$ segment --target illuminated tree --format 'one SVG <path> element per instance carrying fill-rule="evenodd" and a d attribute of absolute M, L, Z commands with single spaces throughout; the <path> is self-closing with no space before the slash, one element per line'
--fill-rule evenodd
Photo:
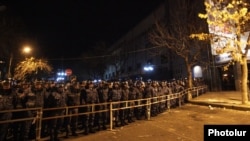
<path fill-rule="evenodd" d="M 32 57 L 31 58 L 27 58 L 23 61 L 17 64 L 17 65 L 14 72 L 14 79 L 19 80 L 30 80 L 37 79 L 39 75 L 41 75 L 43 73 L 50 73 L 52 71 L 52 67 L 50 66 L 46 60 L 40 59 L 36 59 Z"/>
<path fill-rule="evenodd" d="M 250 14 L 248 10 L 249 3 L 243 0 L 205 0 L 206 14 L 199 14 L 199 18 L 206 19 L 209 27 L 209 33 L 205 33 L 193 34 L 191 36 L 192 38 L 196 38 L 199 40 L 210 40 L 211 44 L 215 54 L 223 54 L 228 53 L 231 57 L 231 61 L 223 68 L 227 69 L 228 66 L 235 63 L 241 63 L 241 84 L 242 100 L 242 104 L 246 104 L 248 101 L 248 92 L 247 94 L 248 89 L 247 82 L 248 78 L 247 57 L 248 51 L 249 45 L 248 47 L 249 25 Z M 242 40 L 247 37 L 246 41 Z"/>
<path fill-rule="evenodd" d="M 199 41 L 191 39 L 189 36 L 192 33 L 194 33 L 208 29 L 204 27 L 204 23 L 196 16 L 195 16 L 198 12 L 198 8 L 200 8 L 199 3 L 195 3 L 194 1 L 186 0 L 179 0 L 175 2 L 175 7 L 170 12 L 169 21 L 160 21 L 162 22 L 157 21 L 155 25 L 155 29 L 149 34 L 149 39 L 151 43 L 157 46 L 170 49 L 173 52 L 184 60 L 186 66 L 188 83 L 188 88 L 193 88 L 192 77 L 192 67 L 199 62 L 201 62 L 202 49 L 203 43 Z M 192 98 L 190 91 L 188 95 L 188 101 Z"/>

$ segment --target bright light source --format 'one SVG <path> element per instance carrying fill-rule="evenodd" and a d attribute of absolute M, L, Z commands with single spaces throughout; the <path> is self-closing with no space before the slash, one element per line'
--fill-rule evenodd
<path fill-rule="evenodd" d="M 151 66 L 145 66 L 144 69 L 144 71 L 153 71 L 155 69 Z"/>
<path fill-rule="evenodd" d="M 26 53 L 30 53 L 31 52 L 31 48 L 29 46 L 25 46 L 23 49 L 23 52 Z"/>
<path fill-rule="evenodd" d="M 62 72 L 58 72 L 57 75 L 60 76 L 66 76 L 66 73 Z"/>
<path fill-rule="evenodd" d="M 62 77 L 57 77 L 57 80 L 55 81 L 63 81 L 65 79 Z"/>
<path fill-rule="evenodd" d="M 198 78 L 202 77 L 202 70 L 201 66 L 195 66 L 193 69 L 194 78 Z"/>

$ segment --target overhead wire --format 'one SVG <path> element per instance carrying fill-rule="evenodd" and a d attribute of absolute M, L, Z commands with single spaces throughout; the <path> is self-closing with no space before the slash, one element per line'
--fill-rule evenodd
<path fill-rule="evenodd" d="M 104 55 L 92 56 L 84 57 L 68 58 L 62 58 L 64 57 L 60 58 L 51 58 L 46 60 L 56 61 L 59 60 L 62 61 L 60 60 L 69 61 L 86 60 L 91 59 L 103 58 L 115 56 L 117 56 L 117 54 L 110 54 L 108 55 Z M 129 54 L 135 53 L 142 52 L 158 48 L 163 47 L 161 46 L 153 46 L 155 47 L 140 49 L 136 50 L 122 53 L 118 55 Z"/>

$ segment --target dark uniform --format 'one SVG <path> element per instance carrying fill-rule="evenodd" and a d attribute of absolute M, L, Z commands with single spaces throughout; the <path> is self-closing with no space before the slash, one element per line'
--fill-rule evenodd
<path fill-rule="evenodd" d="M 45 91 L 44 87 L 42 87 L 42 82 L 40 81 L 36 81 L 32 87 L 31 90 L 34 95 L 35 93 L 35 107 L 43 108 L 44 107 L 44 103 Z M 35 123 L 40 121 L 35 121 L 37 122 L 32 122 L 32 124 L 30 130 L 30 138 L 35 139 L 36 135 L 36 125 Z M 40 112 L 42 112 L 41 110 Z"/>
<path fill-rule="evenodd" d="M 143 104 L 142 100 L 140 100 L 138 99 L 143 99 L 145 85 L 144 82 L 140 81 L 136 82 L 136 86 L 135 89 L 137 89 L 136 98 L 138 100 L 140 101 L 136 101 L 135 104 L 137 106 L 138 106 L 140 107 L 136 107 L 135 110 L 135 115 L 137 120 L 140 120 L 142 115 L 142 106 L 139 105 L 142 105 Z"/>
<path fill-rule="evenodd" d="M 127 109 L 120 109 L 119 111 L 119 115 L 121 122 L 121 126 L 127 125 L 128 123 L 124 120 L 128 119 L 129 115 L 128 114 L 129 109 L 127 108 L 125 107 L 128 107 L 130 103 L 128 103 L 129 97 L 129 87 L 128 82 L 123 82 L 122 85 L 121 93 L 121 97 L 120 101 L 123 103 L 120 104 L 120 108 L 125 108 Z"/>
<path fill-rule="evenodd" d="M 83 97 L 84 92 L 85 93 L 87 82 L 86 80 L 85 80 L 81 82 L 80 89 L 80 105 L 83 105 L 82 101 Z M 82 128 L 81 126 L 82 130 L 84 130 L 84 124 L 85 120 L 84 115 L 80 115 L 79 116 L 79 122 L 81 122 Z M 82 114 L 84 111 L 84 107 L 79 107 L 79 113 Z"/>
<path fill-rule="evenodd" d="M 45 109 L 49 108 L 49 98 L 48 100 L 50 93 L 51 95 L 53 85 L 54 85 L 53 83 L 48 81 L 49 82 L 45 82 L 44 85 L 44 95 L 43 108 Z M 48 120 L 42 120 L 41 136 L 44 137 L 48 136 L 49 135 Z M 49 116 L 50 112 L 51 111 L 44 110 L 43 113 L 43 118 L 45 118 Z"/>
<path fill-rule="evenodd" d="M 66 91 L 66 95 L 67 99 L 66 104 L 67 102 L 67 106 L 79 106 L 80 104 L 80 87 L 78 83 L 77 82 L 73 82 L 70 87 L 69 90 Z M 79 116 L 75 115 L 68 118 L 65 118 L 66 122 L 65 120 L 66 128 L 66 137 L 68 137 L 68 135 L 71 127 L 71 131 L 73 136 L 77 136 L 76 130 L 77 130 L 78 121 L 78 117 Z M 78 114 L 78 109 L 77 107 L 75 108 L 69 108 L 68 114 Z"/>
<path fill-rule="evenodd" d="M 159 113 L 158 108 L 159 107 L 158 104 L 159 106 L 158 101 L 158 97 L 159 93 L 158 82 L 157 81 L 153 81 L 152 84 L 152 97 L 155 97 L 150 101 L 152 102 L 151 109 L 151 116 L 155 116 Z"/>
<path fill-rule="evenodd" d="M 102 81 L 97 89 L 99 100 L 100 103 L 107 103 L 108 101 L 108 94 L 109 90 L 108 85 L 106 82 Z M 107 122 L 108 123 L 107 119 L 108 120 L 107 118 L 108 112 L 106 111 L 100 113 L 100 118 L 96 121 L 97 123 L 98 128 L 100 128 L 100 121 L 102 125 L 102 129 L 104 130 L 108 129 L 106 127 Z M 100 105 L 99 111 L 100 110 L 106 110 L 108 109 L 107 104 L 103 104 L 105 105 Z"/>
<path fill-rule="evenodd" d="M 48 104 L 49 102 L 48 108 L 56 108 L 65 107 L 65 102 L 62 101 L 64 101 L 63 92 L 63 87 L 61 86 L 57 86 L 59 87 L 53 87 L 49 96 L 48 97 Z M 50 141 L 58 141 L 58 133 L 62 123 L 62 118 L 58 117 L 60 118 L 54 118 L 49 120 L 48 123 L 50 137 Z M 61 116 L 63 114 L 64 110 L 65 109 L 55 109 L 57 110 L 53 110 L 49 111 L 49 115 L 47 116 L 52 117 Z"/>
<path fill-rule="evenodd" d="M 138 105 L 138 102 L 136 101 L 132 101 L 135 100 L 136 100 L 139 92 L 137 88 L 135 87 L 133 83 L 130 83 L 129 88 L 129 100 L 132 100 L 129 102 L 129 106 L 132 107 L 128 109 L 128 121 L 129 123 L 134 122 L 133 118 L 135 115 L 135 109 L 137 109 L 132 106 Z"/>
<path fill-rule="evenodd" d="M 98 93 L 96 89 L 95 90 L 93 82 L 88 82 L 87 87 L 85 91 L 81 91 L 83 92 L 82 96 L 83 94 L 83 99 L 81 100 L 83 104 L 87 105 L 88 106 L 84 107 L 85 110 L 83 111 L 88 113 L 84 115 L 85 122 L 84 123 L 84 127 L 85 129 L 84 134 L 94 133 L 96 131 L 93 128 L 94 125 L 95 113 L 91 113 L 95 111 L 95 106 L 91 104 L 95 104 L 99 103 Z"/>
<path fill-rule="evenodd" d="M 31 92 L 30 85 L 31 84 L 25 83 L 23 85 L 22 83 L 22 88 L 18 89 L 16 95 L 14 95 L 14 109 L 22 109 L 35 108 L 36 106 L 36 98 L 35 94 Z M 14 141 L 27 141 L 29 138 L 30 128 L 33 121 L 31 120 L 24 120 L 26 121 L 15 122 L 15 124 L 13 124 L 13 131 Z M 30 110 L 24 110 L 26 111 L 13 112 L 13 117 L 14 119 L 18 119 L 29 118 L 34 117 L 35 120 L 36 111 Z"/>
<path fill-rule="evenodd" d="M 11 119 L 12 117 L 12 113 L 7 111 L 14 109 L 13 108 L 13 92 L 12 90 L 9 82 L 5 82 L 5 81 L 0 84 L 0 111 L 3 111 L 3 113 L 0 113 L 0 121 L 6 121 Z M 4 124 L 0 124 L 0 141 L 4 141 L 10 124 L 8 123 L 2 123 Z"/>
<path fill-rule="evenodd" d="M 167 99 L 171 98 L 167 96 L 172 93 L 171 90 L 167 85 L 167 81 L 162 81 L 160 85 L 161 85 L 161 95 L 165 97 L 163 97 L 166 101 L 165 102 L 161 102 L 161 106 L 162 110 L 165 110 L 170 108 L 170 100 Z"/>
<path fill-rule="evenodd" d="M 146 118 L 149 118 L 150 114 L 151 106 L 151 100 L 148 100 L 153 97 L 153 86 L 152 88 L 151 83 L 149 80 L 146 85 L 144 91 L 145 89 L 144 97 L 146 100 L 142 103 L 147 105 L 145 106 L 144 107 L 144 113 Z"/>
<path fill-rule="evenodd" d="M 119 82 L 114 82 L 112 89 L 109 92 L 109 101 L 112 102 L 119 102 L 121 98 L 121 90 Z M 113 109 L 112 114 L 113 112 L 113 117 L 109 117 L 112 118 L 113 118 L 114 124 L 115 122 L 115 127 L 119 127 L 120 125 L 118 124 L 119 120 L 119 111 L 118 111 L 120 107 L 118 106 L 120 106 L 119 103 L 115 103 L 112 105 Z"/>

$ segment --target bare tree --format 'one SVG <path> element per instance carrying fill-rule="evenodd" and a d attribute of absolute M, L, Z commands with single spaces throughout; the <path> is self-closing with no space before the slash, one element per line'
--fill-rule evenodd
<path fill-rule="evenodd" d="M 230 64 L 234 64 L 234 62 L 241 64 L 241 80 L 242 100 L 242 104 L 248 103 L 248 85 L 247 87 L 248 75 L 247 58 L 249 47 L 249 28 L 250 12 L 248 12 L 249 8 L 249 3 L 246 3 L 246 0 L 206 0 L 205 2 L 206 10 L 206 14 L 199 14 L 199 18 L 206 19 L 210 30 L 209 33 L 192 34 L 191 37 L 196 38 L 200 40 L 207 40 L 207 39 L 211 41 L 212 45 L 214 45 L 214 52 L 217 54 L 229 53 L 232 58 L 228 65 L 225 66 L 226 69 Z M 248 37 L 246 41 L 242 40 L 244 37 Z"/>
<path fill-rule="evenodd" d="M 194 16 L 198 13 L 197 9 L 197 5 L 194 1 L 184 0 L 178 0 L 174 8 L 174 13 L 170 9 L 169 20 L 165 25 L 163 20 L 161 21 L 157 21 L 155 25 L 155 29 L 149 33 L 149 39 L 151 43 L 157 46 L 170 49 L 171 51 L 175 53 L 183 59 L 185 63 L 188 76 L 187 75 L 188 83 L 188 88 L 193 88 L 192 77 L 192 67 L 200 61 L 201 61 L 202 49 L 203 43 L 192 39 L 188 36 L 192 33 L 196 33 L 200 31 L 206 30 L 205 25 Z M 188 93 L 188 100 L 192 99 L 191 93 Z"/>

